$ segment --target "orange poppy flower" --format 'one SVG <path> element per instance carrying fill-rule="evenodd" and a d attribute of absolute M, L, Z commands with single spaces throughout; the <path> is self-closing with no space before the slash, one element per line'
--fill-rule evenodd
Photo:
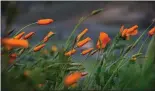
<path fill-rule="evenodd" d="M 128 29 L 122 29 L 125 27 L 122 28 L 121 26 L 120 32 L 122 37 L 126 39 L 127 40 L 129 40 L 130 36 L 133 36 L 138 34 L 138 29 L 137 31 L 138 25 L 134 25 L 134 26 Z"/>
<path fill-rule="evenodd" d="M 34 52 L 36 52 L 42 49 L 45 45 L 46 44 L 42 44 L 38 46 L 37 45 L 34 49 L 33 48 Z"/>
<path fill-rule="evenodd" d="M 31 36 L 35 34 L 35 32 L 31 32 L 29 33 L 26 35 L 25 35 L 23 39 L 27 39 L 31 37 Z"/>
<path fill-rule="evenodd" d="M 81 47 L 90 41 L 91 41 L 91 38 L 89 37 L 85 38 L 84 40 L 80 41 L 77 43 L 77 47 Z"/>
<path fill-rule="evenodd" d="M 154 27 L 147 33 L 151 36 L 155 34 L 155 27 Z"/>
<path fill-rule="evenodd" d="M 73 55 L 76 51 L 77 50 L 73 49 L 65 53 L 65 56 L 69 56 Z"/>
<path fill-rule="evenodd" d="M 88 32 L 88 29 L 87 28 L 83 30 L 77 37 L 77 41 L 79 41 L 82 36 Z"/>
<path fill-rule="evenodd" d="M 94 48 L 91 48 L 87 49 L 81 52 L 82 55 L 86 55 L 86 54 L 91 52 Z"/>
<path fill-rule="evenodd" d="M 18 40 L 20 39 L 8 38 L 3 38 L 2 40 L 2 44 L 6 45 L 4 46 L 15 47 L 21 47 L 28 48 L 29 44 L 27 40 L 21 40 L 23 39 Z"/>
<path fill-rule="evenodd" d="M 20 33 L 13 38 L 17 39 L 20 39 L 25 33 L 26 32 L 22 32 Z"/>
<path fill-rule="evenodd" d="M 104 32 L 100 32 L 99 41 L 98 39 L 96 47 L 99 48 L 105 48 L 107 44 L 108 43 L 109 43 L 111 39 L 109 38 L 108 34 L 107 34 Z"/>
<path fill-rule="evenodd" d="M 42 25 L 46 25 L 51 23 L 55 21 L 52 19 L 41 19 L 37 21 L 37 24 Z"/>

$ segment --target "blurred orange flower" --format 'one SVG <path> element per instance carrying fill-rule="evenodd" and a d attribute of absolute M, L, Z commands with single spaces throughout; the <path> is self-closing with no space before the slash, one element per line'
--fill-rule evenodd
<path fill-rule="evenodd" d="M 87 33 L 88 31 L 88 29 L 86 27 L 77 37 L 77 41 L 79 41 L 83 35 Z"/>
<path fill-rule="evenodd" d="M 42 49 L 45 45 L 46 44 L 42 44 L 38 46 L 37 45 L 34 49 L 33 48 L 34 52 L 36 52 Z"/>
<path fill-rule="evenodd" d="M 26 32 L 22 32 L 20 33 L 13 38 L 17 39 L 20 39 L 25 33 Z"/>
<path fill-rule="evenodd" d="M 108 43 L 109 43 L 111 39 L 109 38 L 108 34 L 107 34 L 104 32 L 100 32 L 99 41 L 98 39 L 96 47 L 99 48 L 105 48 L 107 44 Z"/>
<path fill-rule="evenodd" d="M 53 45 L 51 48 L 52 51 L 55 52 L 58 50 L 56 45 Z"/>
<path fill-rule="evenodd" d="M 35 32 L 31 32 L 29 33 L 26 35 L 25 35 L 23 39 L 27 39 L 31 37 L 31 36 L 35 34 Z"/>
<path fill-rule="evenodd" d="M 138 25 L 134 25 L 133 27 L 126 29 L 125 30 L 123 24 L 120 29 L 121 36 L 127 40 L 129 40 L 130 36 L 133 36 L 138 34 L 138 29 L 137 31 Z"/>
<path fill-rule="evenodd" d="M 94 48 L 90 48 L 88 49 L 84 50 L 80 53 L 83 55 L 87 55 L 86 54 L 91 52 Z"/>
<path fill-rule="evenodd" d="M 52 19 L 41 19 L 37 21 L 37 24 L 42 25 L 46 25 L 51 23 L 55 21 Z"/>
<path fill-rule="evenodd" d="M 154 27 L 147 33 L 151 36 L 155 34 L 155 27 Z"/>
<path fill-rule="evenodd" d="M 74 73 L 67 75 L 64 81 L 65 86 L 71 86 L 77 83 L 78 80 L 82 77 L 88 74 L 83 73 L 85 74 L 83 75 L 82 76 L 82 72 L 74 72 Z"/>
<path fill-rule="evenodd" d="M 86 38 L 83 40 L 82 40 L 77 43 L 77 47 L 81 47 L 90 41 L 92 40 L 90 39 L 92 38 L 88 37 Z"/>
<path fill-rule="evenodd" d="M 77 50 L 73 49 L 65 53 L 65 56 L 69 56 L 73 55 L 76 51 Z"/>
<path fill-rule="evenodd" d="M 2 40 L 2 44 L 6 45 L 4 46 L 15 47 L 21 47 L 28 48 L 29 44 L 27 40 L 21 40 L 23 39 L 18 40 L 20 39 L 8 38 L 3 38 Z"/>
<path fill-rule="evenodd" d="M 43 41 L 44 43 L 48 41 L 49 39 L 54 33 L 50 31 L 44 38 Z"/>

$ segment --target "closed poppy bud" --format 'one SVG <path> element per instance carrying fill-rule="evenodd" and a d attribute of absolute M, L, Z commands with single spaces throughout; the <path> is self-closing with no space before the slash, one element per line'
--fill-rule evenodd
<path fill-rule="evenodd" d="M 148 33 L 149 36 L 151 36 L 155 34 L 155 27 L 153 27 Z"/>
<path fill-rule="evenodd" d="M 17 39 L 20 39 L 25 33 L 26 32 L 22 32 L 20 33 L 13 38 Z"/>
<path fill-rule="evenodd" d="M 90 48 L 88 49 L 87 49 L 81 52 L 82 55 L 85 55 L 91 52 L 94 48 Z"/>
<path fill-rule="evenodd" d="M 51 23 L 55 21 L 52 19 L 41 19 L 37 21 L 37 24 L 42 25 L 46 25 Z"/>
<path fill-rule="evenodd" d="M 85 38 L 84 40 L 80 41 L 77 43 L 77 47 L 81 47 L 90 41 L 91 41 L 91 38 L 89 37 Z"/>
<path fill-rule="evenodd" d="M 79 41 L 82 36 L 88 32 L 88 29 L 87 28 L 83 30 L 77 37 L 77 41 Z"/>
<path fill-rule="evenodd" d="M 65 56 L 69 56 L 73 55 L 76 51 L 77 50 L 73 49 L 65 53 Z"/>
<path fill-rule="evenodd" d="M 25 35 L 23 39 L 27 39 L 31 37 L 33 35 L 34 35 L 35 32 L 31 32 L 29 33 L 26 35 Z"/>
<path fill-rule="evenodd" d="M 47 37 L 51 37 L 54 33 L 51 31 L 47 34 Z"/>
<path fill-rule="evenodd" d="M 33 48 L 34 52 L 36 52 L 42 49 L 45 45 L 46 44 L 42 44 L 38 46 L 37 45 L 34 49 Z"/>
<path fill-rule="evenodd" d="M 44 38 L 43 41 L 44 43 L 48 41 L 49 39 L 54 33 L 50 31 Z"/>

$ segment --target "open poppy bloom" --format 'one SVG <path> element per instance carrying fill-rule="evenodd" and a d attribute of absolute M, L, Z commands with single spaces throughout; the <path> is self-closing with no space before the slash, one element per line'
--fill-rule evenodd
<path fill-rule="evenodd" d="M 153 36 L 155 33 L 155 27 L 154 27 L 148 32 L 149 36 Z"/>
<path fill-rule="evenodd" d="M 105 48 L 107 44 L 107 42 L 108 44 L 110 40 L 111 40 L 108 35 L 109 34 L 107 34 L 104 32 L 100 32 L 99 41 L 98 39 L 96 47 L 99 48 Z"/>
<path fill-rule="evenodd" d="M 125 30 L 123 24 L 120 29 L 120 31 L 121 37 L 126 38 L 124 39 L 129 40 L 130 36 L 133 36 L 138 34 L 138 29 L 137 31 L 138 25 L 134 25 L 133 27 L 127 29 L 127 27 Z"/>
<path fill-rule="evenodd" d="M 88 74 L 88 73 L 79 72 L 75 72 L 71 74 L 70 74 L 67 76 L 66 77 L 64 81 L 64 83 L 66 86 L 70 86 L 75 85 L 78 81 L 79 79 Z"/>
<path fill-rule="evenodd" d="M 28 48 L 29 44 L 27 40 L 20 39 L 19 41 L 19 39 L 9 38 L 3 38 L 2 40 L 2 44 L 3 44 L 8 47 L 8 46 L 11 47 L 21 47 Z"/>

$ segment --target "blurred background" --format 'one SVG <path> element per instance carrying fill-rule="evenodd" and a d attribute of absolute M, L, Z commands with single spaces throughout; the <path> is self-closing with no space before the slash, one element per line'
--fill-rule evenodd
<path fill-rule="evenodd" d="M 118 2 L 114 1 L 95 1 L 97 2 L 91 1 L 60 1 L 28 1 L 2 1 L 1 4 L 2 8 L 1 9 L 1 23 L 2 27 L 1 32 L 3 37 L 4 31 L 14 29 L 18 30 L 28 24 L 35 22 L 39 19 L 44 18 L 51 18 L 55 20 L 55 22 L 49 25 L 45 26 L 40 26 L 36 25 L 29 27 L 25 29 L 26 32 L 35 31 L 36 33 L 32 40 L 31 40 L 33 45 L 34 44 L 38 42 L 52 29 L 56 34 L 56 36 L 52 37 L 50 41 L 49 40 L 49 45 L 55 44 L 60 46 L 64 44 L 74 27 L 82 16 L 86 16 L 96 9 L 103 8 L 103 12 L 91 17 L 87 20 L 77 29 L 76 34 L 80 32 L 85 28 L 89 28 L 89 32 L 85 35 L 90 37 L 94 40 L 98 38 L 100 30 L 101 31 L 103 31 L 109 34 L 109 35 L 112 39 L 119 31 L 120 27 L 123 23 L 127 28 L 132 26 L 136 24 L 139 25 L 139 31 L 140 31 L 138 35 L 148 27 L 152 22 L 152 21 L 155 17 L 155 2 L 144 2 L 122 1 Z M 95 41 L 92 42 L 87 44 L 84 48 L 91 47 L 95 45 Z"/>

